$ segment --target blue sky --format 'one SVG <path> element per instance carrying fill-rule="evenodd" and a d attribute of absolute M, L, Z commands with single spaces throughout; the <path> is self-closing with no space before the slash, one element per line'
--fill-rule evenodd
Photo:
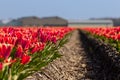
<path fill-rule="evenodd" d="M 0 19 L 3 19 L 14 18 L 14 19 L 26 16 L 36 16 L 40 17 L 53 16 L 59 16 L 68 19 L 85 19 L 92 18 L 109 17 L 120 17 L 120 0 L 0 0 Z"/>

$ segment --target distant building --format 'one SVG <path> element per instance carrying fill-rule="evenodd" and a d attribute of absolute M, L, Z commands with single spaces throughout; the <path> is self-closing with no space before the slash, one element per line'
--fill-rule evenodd
<path fill-rule="evenodd" d="M 42 25 L 45 26 L 67 26 L 68 25 L 68 21 L 62 18 L 56 16 L 54 17 L 47 17 L 41 18 Z"/>
<path fill-rule="evenodd" d="M 11 19 L 5 20 L 0 20 L 0 26 L 57 26 L 55 27 L 60 26 L 64 26 L 79 27 L 109 27 L 110 25 L 110 27 L 114 25 L 113 22 L 115 21 L 109 20 L 96 19 L 84 20 L 67 20 L 60 17 L 55 16 L 51 17 L 45 17 L 41 18 L 33 16 L 29 16 L 31 17 L 24 17 L 12 20 Z"/>
<path fill-rule="evenodd" d="M 68 21 L 62 18 L 58 17 L 45 17 L 40 19 L 40 18 L 32 16 L 33 17 L 26 17 L 20 18 L 16 20 L 12 20 L 12 21 L 6 24 L 6 25 L 13 26 L 67 26 L 68 25 Z"/>
<path fill-rule="evenodd" d="M 68 20 L 68 26 L 75 27 L 112 27 L 113 25 L 113 21 L 111 20 Z"/>
<path fill-rule="evenodd" d="M 31 17 L 26 17 L 20 18 L 16 21 L 18 22 L 22 25 L 20 26 L 41 26 L 42 23 L 41 22 L 40 18 L 33 16 Z"/>

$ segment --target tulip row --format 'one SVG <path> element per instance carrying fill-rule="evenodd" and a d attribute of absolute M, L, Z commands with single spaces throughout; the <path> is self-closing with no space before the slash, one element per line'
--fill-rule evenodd
<path fill-rule="evenodd" d="M 108 43 L 114 47 L 120 52 L 120 27 L 111 27 L 107 28 L 109 27 L 105 28 L 106 27 L 102 28 L 82 28 L 82 30 L 84 30 L 94 35 L 94 37 L 96 37 L 107 43 Z"/>
<path fill-rule="evenodd" d="M 2 27 L 4 28 L 0 28 L 0 80 L 21 80 L 27 77 L 48 64 L 48 63 L 61 56 L 58 51 L 58 49 L 64 45 L 68 40 L 70 33 L 73 29 L 69 28 L 52 28 L 46 27 L 48 28 L 32 27 L 24 27 L 26 28 L 18 27 Z"/>

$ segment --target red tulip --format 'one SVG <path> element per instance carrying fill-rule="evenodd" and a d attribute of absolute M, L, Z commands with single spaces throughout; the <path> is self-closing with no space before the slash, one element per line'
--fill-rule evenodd
<path fill-rule="evenodd" d="M 23 56 L 23 49 L 21 45 L 18 45 L 17 50 L 15 54 L 15 57 L 20 58 Z"/>
<path fill-rule="evenodd" d="M 5 59 L 9 57 L 12 49 L 14 47 L 12 45 L 8 44 L 0 44 L 0 54 L 1 58 L 4 58 Z"/>
<path fill-rule="evenodd" d="M 3 68 L 3 63 L 0 62 L 0 72 Z"/>
<path fill-rule="evenodd" d="M 56 43 L 57 41 L 56 37 L 52 37 L 51 40 L 53 43 Z"/>
<path fill-rule="evenodd" d="M 21 59 L 21 64 L 25 64 L 29 63 L 30 60 L 30 56 L 26 55 L 23 55 Z"/>

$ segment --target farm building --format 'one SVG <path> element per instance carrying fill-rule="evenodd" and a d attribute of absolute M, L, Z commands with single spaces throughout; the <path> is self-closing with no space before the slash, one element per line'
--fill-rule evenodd
<path fill-rule="evenodd" d="M 42 25 L 45 26 L 67 26 L 68 25 L 68 21 L 60 17 L 54 16 L 56 17 L 47 17 L 41 18 Z"/>
<path fill-rule="evenodd" d="M 24 17 L 17 20 L 17 21 L 21 23 L 22 26 L 35 26 L 33 25 L 37 26 L 41 26 L 42 23 L 41 22 L 40 18 L 33 16 L 31 17 Z"/>
<path fill-rule="evenodd" d="M 68 20 L 68 26 L 69 26 L 73 27 L 71 26 L 78 27 L 82 27 L 82 26 L 84 27 L 87 26 L 85 27 L 90 26 L 97 27 L 101 26 L 106 27 L 113 26 L 113 21 L 111 20 Z"/>
<path fill-rule="evenodd" d="M 13 20 L 7 24 L 5 25 L 16 26 L 67 26 L 68 25 L 68 21 L 62 18 L 56 16 L 54 17 L 46 17 L 40 18 L 32 16 L 33 17 L 26 17 L 20 18 L 16 20 Z"/>

